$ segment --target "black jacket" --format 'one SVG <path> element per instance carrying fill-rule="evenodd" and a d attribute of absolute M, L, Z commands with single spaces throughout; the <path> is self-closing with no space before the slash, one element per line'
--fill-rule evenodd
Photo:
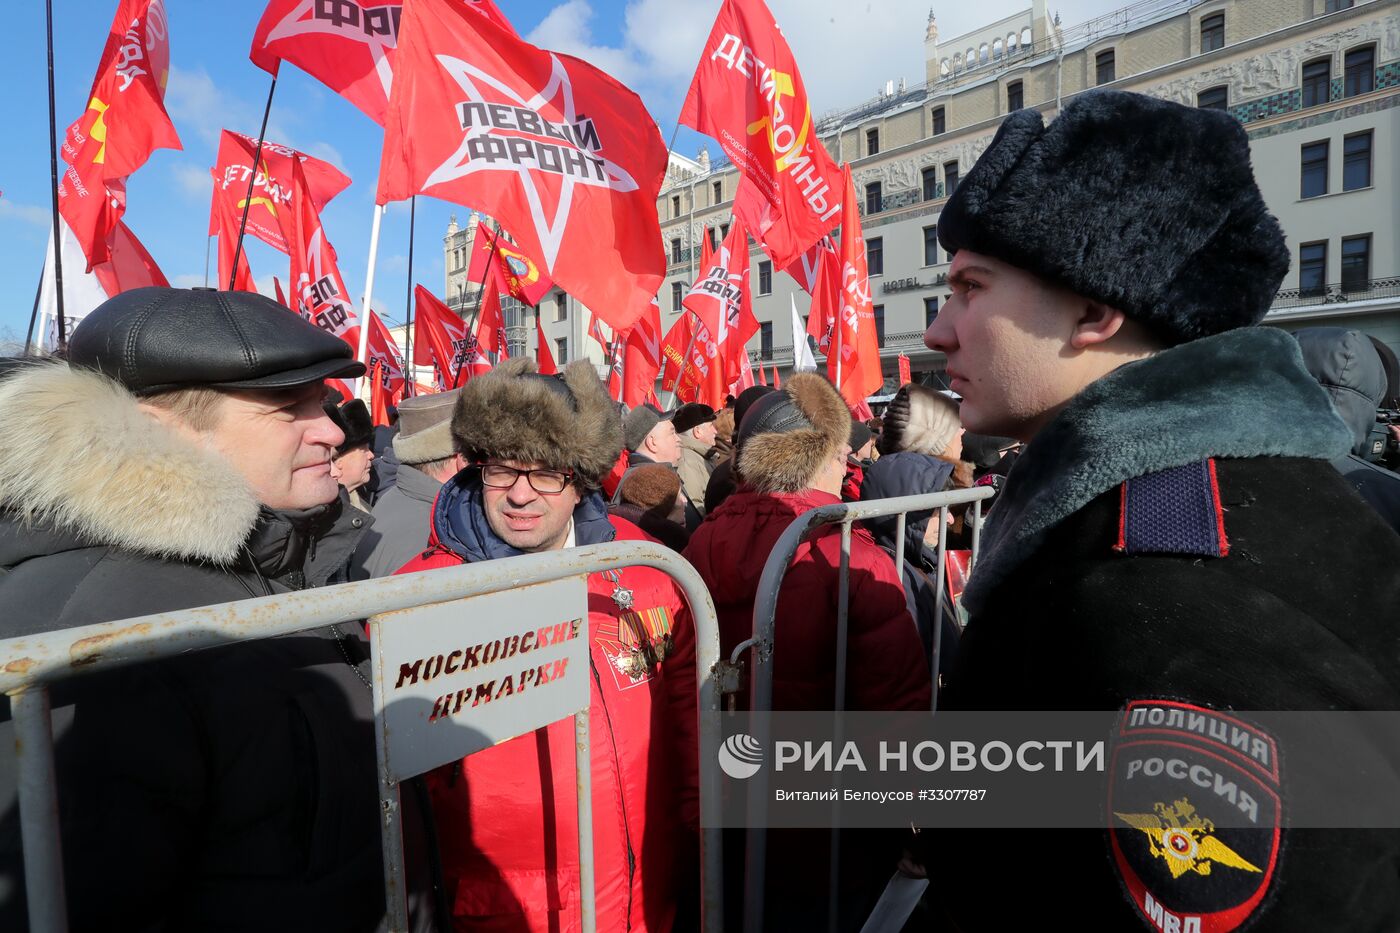
<path fill-rule="evenodd" d="M 971 616 L 942 708 L 952 710 L 1121 710 L 1134 701 L 1172 701 L 1211 710 L 1400 710 L 1400 542 L 1328 463 L 1352 442 L 1321 391 L 1303 371 L 1296 345 L 1279 330 L 1249 328 L 1185 344 L 1120 369 L 1085 389 L 1026 447 L 993 513 L 966 597 Z M 1158 903 L 1184 917 L 1237 902 L 1244 888 L 1223 891 L 1210 885 L 1265 883 L 1263 902 L 1243 912 L 1255 930 L 1394 930 L 1400 922 L 1400 830 L 1285 830 L 1272 875 L 1218 866 L 1212 882 L 1195 870 L 1171 878 L 1139 829 L 1115 824 L 1115 829 L 957 834 L 929 840 L 931 866 L 942 881 L 940 903 L 966 932 L 1020 928 L 1037 912 L 1058 904 L 1084 930 L 1148 930 L 1151 905 L 1131 893 L 1122 864 L 1161 872 L 1149 885 Z M 1213 457 L 1227 554 L 1120 552 L 1121 482 L 1198 462 Z M 1289 748 L 1281 748 L 1283 798 L 1289 795 Z M 1054 871 L 1031 853 L 1054 853 Z"/>
<path fill-rule="evenodd" d="M 354 623 L 182 655 L 58 682 L 53 688 L 57 770 L 70 917 L 73 930 L 374 930 L 383 916 L 383 894 L 367 645 Z M 0 489 L 26 489 L 24 498 L 5 497 L 0 523 L 0 638 L 234 600 L 325 583 L 337 577 L 370 519 L 340 502 L 299 514 L 266 512 L 224 461 L 177 441 L 113 387 L 57 365 L 6 380 L 0 392 L 7 419 L 0 442 L 27 445 L 0 455 Z M 0 758 L 0 929 L 25 930 L 13 756 Z M 35 394 L 68 402 L 36 409 Z M 160 491 L 138 481 L 160 471 Z"/>

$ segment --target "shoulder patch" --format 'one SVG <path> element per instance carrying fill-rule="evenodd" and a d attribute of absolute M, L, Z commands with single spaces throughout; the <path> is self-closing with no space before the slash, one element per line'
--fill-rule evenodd
<path fill-rule="evenodd" d="M 1167 933 L 1228 933 L 1242 926 L 1262 905 L 1274 879 L 1280 852 L 1282 804 L 1276 741 L 1260 729 L 1229 714 L 1175 701 L 1133 700 L 1125 708 L 1109 770 L 1108 797 L 1109 841 L 1115 868 L 1127 894 L 1151 928 Z"/>
<path fill-rule="evenodd" d="M 1225 557 L 1229 552 L 1214 460 L 1205 460 L 1136 477 L 1121 484 L 1118 535 L 1113 550 L 1131 555 L 1149 553 Z"/>

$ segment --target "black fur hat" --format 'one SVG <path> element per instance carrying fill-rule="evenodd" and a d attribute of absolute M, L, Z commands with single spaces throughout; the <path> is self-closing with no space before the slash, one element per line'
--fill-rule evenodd
<path fill-rule="evenodd" d="M 1265 315 L 1290 262 L 1281 226 L 1267 209 L 1253 176 L 1247 136 L 1239 122 L 1220 110 L 1193 108 L 1133 93 L 1105 90 L 1080 93 L 1047 128 L 1036 110 L 1018 110 L 1005 119 L 992 142 L 950 198 L 938 221 L 939 240 L 949 252 L 966 249 L 993 257 L 1120 310 L 1172 345 L 1258 322 Z"/>
<path fill-rule="evenodd" d="M 339 455 L 358 446 L 370 446 L 374 428 L 371 416 L 364 401 L 359 399 L 353 399 L 339 406 L 331 402 L 324 403 L 323 408 L 326 413 L 344 433 L 345 439 L 337 449 Z"/>

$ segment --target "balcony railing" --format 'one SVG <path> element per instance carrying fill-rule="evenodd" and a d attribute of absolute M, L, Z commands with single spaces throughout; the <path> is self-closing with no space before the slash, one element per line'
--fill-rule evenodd
<path fill-rule="evenodd" d="M 1400 297 L 1400 276 L 1356 282 L 1336 283 L 1309 288 L 1282 290 L 1278 292 L 1271 307 L 1271 311 L 1276 311 L 1315 306 Z"/>

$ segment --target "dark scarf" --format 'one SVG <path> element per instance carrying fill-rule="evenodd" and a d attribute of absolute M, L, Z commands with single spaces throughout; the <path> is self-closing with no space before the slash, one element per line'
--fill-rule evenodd
<path fill-rule="evenodd" d="M 1028 444 L 1013 468 L 981 537 L 981 549 L 964 600 L 974 615 L 999 583 L 1036 550 L 1047 531 L 1103 493 L 1132 478 L 1210 458 L 1296 457 L 1330 460 L 1348 451 L 1353 440 L 1323 391 L 1305 369 L 1298 343 L 1283 330 L 1263 326 L 1242 328 L 1185 343 L 1121 367 L 1087 386 Z"/>

